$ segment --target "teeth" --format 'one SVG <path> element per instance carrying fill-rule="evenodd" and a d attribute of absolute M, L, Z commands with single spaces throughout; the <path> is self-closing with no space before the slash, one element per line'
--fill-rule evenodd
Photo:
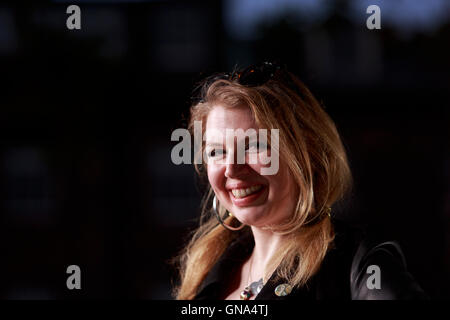
<path fill-rule="evenodd" d="M 243 189 L 233 189 L 232 192 L 235 198 L 242 198 L 252 194 L 260 190 L 263 187 L 260 185 L 256 185 L 251 187 Z"/>

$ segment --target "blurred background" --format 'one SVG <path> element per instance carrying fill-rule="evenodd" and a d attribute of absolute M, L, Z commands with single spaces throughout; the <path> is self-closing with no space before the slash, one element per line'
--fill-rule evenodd
<path fill-rule="evenodd" d="M 280 59 L 308 85 L 335 121 L 347 148 L 355 179 L 355 191 L 350 203 L 339 215 L 363 219 L 382 233 L 398 240 L 404 249 L 410 271 L 433 299 L 450 299 L 450 2 L 446 0 L 334 0 L 106 1 L 34 1 L 20 6 L 11 2 L 1 2 L 0 10 L 0 299 L 64 299 L 111 298 L 169 299 L 175 273 L 167 262 L 183 247 L 188 231 L 196 225 L 201 197 L 192 165 L 172 165 L 169 152 L 176 143 L 170 141 L 172 130 L 186 125 L 192 87 L 203 73 L 231 70 L 235 65 L 244 66 L 266 59 Z M 381 10 L 381 30 L 369 30 L 366 26 L 367 6 L 377 4 Z M 73 263 L 81 268 L 81 290 L 68 290 L 66 268 Z M 72 3 L 81 8 L 81 30 L 68 30 L 66 9 Z"/>

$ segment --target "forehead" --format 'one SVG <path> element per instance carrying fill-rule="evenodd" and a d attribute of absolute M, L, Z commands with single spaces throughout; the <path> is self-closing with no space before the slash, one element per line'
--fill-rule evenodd
<path fill-rule="evenodd" d="M 224 132 L 228 129 L 243 129 L 244 131 L 250 128 L 257 129 L 257 126 L 253 115 L 250 109 L 246 106 L 229 108 L 219 105 L 215 105 L 210 111 L 206 121 L 206 139 L 213 138 L 215 131 Z"/>

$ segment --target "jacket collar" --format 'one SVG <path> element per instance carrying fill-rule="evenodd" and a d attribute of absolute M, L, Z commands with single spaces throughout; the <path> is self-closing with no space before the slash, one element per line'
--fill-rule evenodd
<path fill-rule="evenodd" d="M 239 269 L 242 264 L 250 255 L 254 246 L 254 241 L 250 230 L 245 230 L 238 238 L 234 240 L 222 256 L 221 256 L 200 285 L 196 299 L 219 299 L 223 288 L 225 288 L 231 279 L 231 277 L 235 272 L 239 272 Z"/>
<path fill-rule="evenodd" d="M 199 288 L 196 300 L 217 300 L 222 298 L 223 288 L 225 288 L 231 279 L 230 276 L 238 272 L 241 266 L 251 253 L 254 246 L 254 240 L 250 230 L 244 232 L 240 237 L 233 241 L 229 248 L 225 252 L 210 271 Z M 275 293 L 275 287 L 288 282 L 284 279 L 276 277 L 276 271 L 271 277 L 264 286 L 259 294 L 255 298 L 255 300 L 283 300 L 295 295 L 296 297 L 300 294 L 306 298 L 311 295 L 311 283 L 300 291 L 295 287 L 289 296 L 277 296 Z"/>
<path fill-rule="evenodd" d="M 336 234 L 333 248 L 327 254 L 318 273 L 310 279 L 306 285 L 300 288 L 294 288 L 289 295 L 280 297 L 275 294 L 275 288 L 281 284 L 287 283 L 286 279 L 278 278 L 275 271 L 254 300 L 282 300 L 296 298 L 309 300 L 318 298 L 325 299 L 331 295 L 343 299 L 343 293 L 347 296 L 348 286 L 348 280 L 350 277 L 350 270 L 351 258 L 354 253 L 354 240 L 353 236 L 349 237 L 349 231 L 346 226 L 333 220 Z M 250 255 L 254 246 L 254 240 L 250 229 L 241 231 L 244 232 L 235 240 L 231 244 L 225 252 L 210 271 L 200 286 L 197 295 L 195 299 L 201 300 L 210 299 L 217 300 L 222 298 L 221 294 L 231 279 L 230 277 L 237 272 L 242 264 Z"/>

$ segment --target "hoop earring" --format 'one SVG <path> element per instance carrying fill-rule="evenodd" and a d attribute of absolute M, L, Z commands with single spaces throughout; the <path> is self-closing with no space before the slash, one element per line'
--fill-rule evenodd
<path fill-rule="evenodd" d="M 243 227 L 244 229 L 245 224 L 242 224 L 238 227 L 233 227 L 229 225 L 225 224 L 218 211 L 217 198 L 218 197 L 214 196 L 213 201 L 213 211 L 217 219 L 222 226 L 227 229 L 233 231 L 237 231 L 242 229 Z M 232 216 L 231 215 L 231 212 L 230 214 L 227 210 L 228 215 Z"/>

